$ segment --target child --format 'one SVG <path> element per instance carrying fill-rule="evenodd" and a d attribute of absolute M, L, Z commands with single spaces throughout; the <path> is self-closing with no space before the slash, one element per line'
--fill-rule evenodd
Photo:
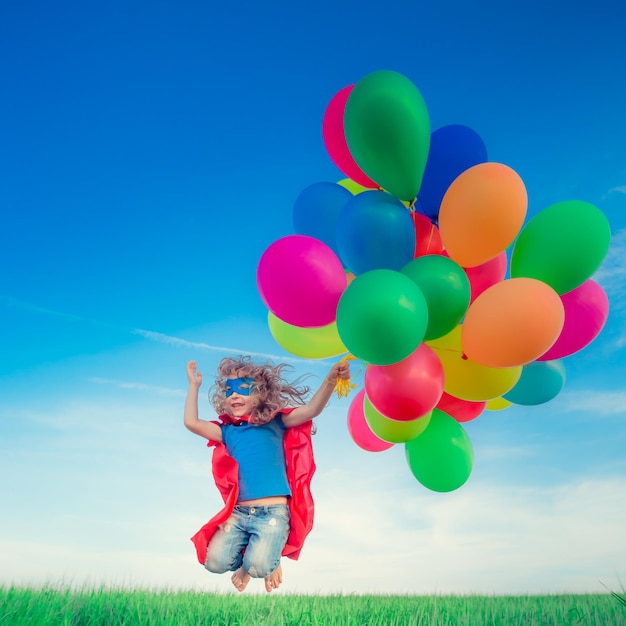
<path fill-rule="evenodd" d="M 310 481 L 315 469 L 311 444 L 311 420 L 320 414 L 327 404 L 338 380 L 350 378 L 349 364 L 343 361 L 334 365 L 318 390 L 307 404 L 304 399 L 310 389 L 296 387 L 283 380 L 282 371 L 287 365 L 255 364 L 247 357 L 221 359 L 218 367 L 216 383 L 210 399 L 219 416 L 219 422 L 198 419 L 198 392 L 203 380 L 194 360 L 186 364 L 189 385 L 184 412 L 184 424 L 192 432 L 208 439 L 208 446 L 215 446 L 213 457 L 213 474 L 226 506 L 192 537 L 199 560 L 209 571 L 217 573 L 233 571 L 232 582 L 239 592 L 245 589 L 251 577 L 264 578 L 266 591 L 278 588 L 282 581 L 281 554 L 296 559 L 313 522 L 313 502 L 310 491 Z"/>

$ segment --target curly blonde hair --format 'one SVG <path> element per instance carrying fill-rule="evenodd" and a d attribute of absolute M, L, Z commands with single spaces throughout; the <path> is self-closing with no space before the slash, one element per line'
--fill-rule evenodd
<path fill-rule="evenodd" d="M 283 363 L 276 365 L 268 362 L 261 364 L 254 363 L 250 356 L 240 356 L 236 358 L 226 357 L 218 363 L 216 382 L 209 392 L 209 400 L 218 414 L 223 414 L 227 412 L 226 403 L 226 383 L 228 378 L 249 377 L 254 379 L 254 403 L 251 418 L 252 423 L 263 424 L 272 420 L 278 412 L 288 405 L 302 405 L 306 403 L 306 398 L 310 392 L 310 387 L 299 384 L 300 378 L 291 384 L 283 378 L 283 370 L 292 369 L 288 364 Z"/>

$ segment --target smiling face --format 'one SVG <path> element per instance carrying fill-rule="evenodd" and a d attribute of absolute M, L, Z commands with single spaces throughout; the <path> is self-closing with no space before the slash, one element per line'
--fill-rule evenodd
<path fill-rule="evenodd" d="M 245 376 L 245 373 L 238 371 L 236 377 L 227 379 L 226 390 L 226 406 L 229 414 L 234 417 L 251 416 L 257 403 L 258 395 L 255 390 L 254 381 L 252 378 Z"/>

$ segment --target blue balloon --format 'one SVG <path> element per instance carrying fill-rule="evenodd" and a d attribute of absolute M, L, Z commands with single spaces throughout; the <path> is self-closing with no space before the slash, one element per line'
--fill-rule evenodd
<path fill-rule="evenodd" d="M 413 258 L 416 237 L 410 212 L 400 200 L 385 192 L 377 190 L 363 192 L 353 197 L 347 202 L 338 218 L 336 238 L 340 257 L 345 266 L 356 275 L 375 269 L 389 269 L 398 271 Z"/>
<path fill-rule="evenodd" d="M 487 161 L 487 152 L 485 144 L 479 135 L 469 127 L 461 125 L 449 125 L 438 129 L 432 133 L 429 153 L 421 186 L 416 204 L 417 209 L 429 217 L 434 218 L 438 217 L 441 202 L 450 184 L 464 171 L 473 166 Z"/>
<path fill-rule="evenodd" d="M 563 387 L 566 377 L 565 368 L 561 360 L 554 360 L 550 361 L 535 361 L 523 366 L 521 376 L 516 385 L 508 392 L 501 397 L 517 405 L 536 405 L 548 402 L 558 395 Z"/>
<path fill-rule="evenodd" d="M 293 222 L 296 234 L 311 236 L 321 241 L 330 247 L 338 255 L 335 233 L 338 217 L 347 201 L 353 197 L 350 191 L 339 184 L 328 182 L 317 182 L 305 188 L 296 199 L 293 209 Z"/>

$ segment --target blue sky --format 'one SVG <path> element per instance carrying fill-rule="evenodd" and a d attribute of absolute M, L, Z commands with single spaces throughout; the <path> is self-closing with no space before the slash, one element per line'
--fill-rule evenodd
<path fill-rule="evenodd" d="M 188 1 L 83 3 L 5 2 L 0 10 L 1 97 L 0 102 L 0 346 L 0 501 L 0 583 L 106 583 L 225 591 L 232 588 L 227 578 L 210 575 L 197 564 L 189 538 L 221 503 L 210 477 L 210 452 L 182 426 L 186 360 L 196 358 L 208 381 L 220 358 L 232 350 L 291 359 L 271 338 L 255 281 L 256 264 L 268 244 L 293 231 L 291 212 L 295 198 L 310 183 L 343 179 L 324 150 L 321 127 L 325 107 L 336 92 L 378 69 L 394 69 L 412 80 L 424 96 L 433 128 L 465 123 L 482 136 L 491 160 L 507 164 L 520 174 L 529 192 L 529 217 L 554 202 L 578 198 L 596 205 L 609 217 L 613 236 L 608 257 L 595 277 L 609 294 L 611 309 L 605 329 L 595 343 L 566 360 L 567 382 L 559 397 L 542 406 L 487 412 L 466 426 L 475 448 L 475 468 L 466 486 L 447 495 L 427 491 L 410 476 L 401 445 L 374 455 L 353 445 L 345 427 L 349 401 L 335 399 L 317 422 L 316 526 L 298 563 L 286 562 L 284 590 L 308 592 L 512 593 L 601 591 L 626 576 L 626 456 L 626 181 L 623 7 L 605 1 L 575 8 L 562 3 L 433 2 L 335 3 L 323 1 L 305 8 L 286 2 L 221 5 Z M 330 364 L 292 359 L 296 374 L 311 373 L 320 382 Z M 212 417 L 205 393 L 200 416 Z"/>

